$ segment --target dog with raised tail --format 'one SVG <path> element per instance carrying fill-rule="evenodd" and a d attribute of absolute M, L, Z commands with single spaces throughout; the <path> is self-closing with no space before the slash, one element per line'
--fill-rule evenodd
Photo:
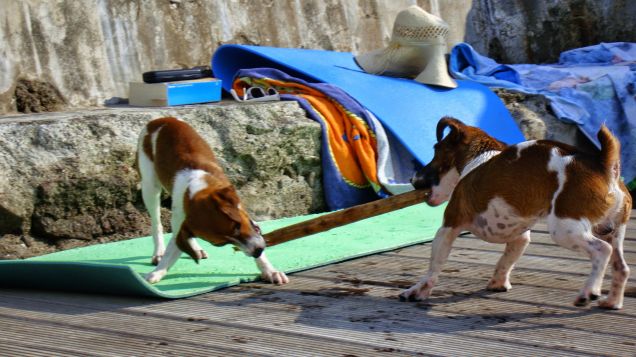
<path fill-rule="evenodd" d="M 606 127 L 602 126 L 597 136 L 601 146 L 600 152 L 584 153 L 569 145 L 547 140 L 528 141 L 509 146 L 491 137 L 478 128 L 469 126 L 454 118 L 444 117 L 438 123 L 436 132 L 437 138 L 432 161 L 414 175 L 412 182 L 415 188 L 432 190 L 426 202 L 434 207 L 448 200 L 441 228 L 437 232 L 433 242 L 428 273 L 416 284 L 400 294 L 400 300 L 419 301 L 429 296 L 448 257 L 454 240 L 463 231 L 469 231 L 486 242 L 507 244 L 504 251 L 487 286 L 488 290 L 501 292 L 510 290 L 510 273 L 516 261 L 520 258 L 530 241 L 530 229 L 539 219 L 546 218 L 551 238 L 558 244 L 571 250 L 584 253 L 591 258 L 592 268 L 590 275 L 574 301 L 575 306 L 585 306 L 600 297 L 602 280 L 609 261 L 612 268 L 612 283 L 608 295 L 598 303 L 601 308 L 618 309 L 622 308 L 625 286 L 630 272 L 623 256 L 623 242 L 632 204 L 631 197 L 620 176 L 620 144 Z M 445 129 L 451 130 L 444 138 Z"/>
<path fill-rule="evenodd" d="M 234 188 L 219 165 L 212 150 L 202 137 L 188 124 L 176 118 L 168 117 L 150 121 L 142 131 L 138 142 L 137 165 L 141 178 L 142 197 L 151 219 L 151 229 L 155 247 L 152 262 L 157 268 L 146 276 L 146 280 L 151 283 L 160 282 L 184 251 L 197 262 L 208 257 L 198 244 L 195 237 L 205 240 L 216 246 L 232 244 L 249 256 L 255 258 L 263 280 L 279 285 L 290 282 L 285 273 L 275 270 L 264 254 L 265 243 L 259 228 L 241 205 L 239 198 Z M 172 237 L 166 250 L 163 239 L 163 229 L 160 218 L 160 196 L 163 188 L 172 195 L 171 219 Z"/>

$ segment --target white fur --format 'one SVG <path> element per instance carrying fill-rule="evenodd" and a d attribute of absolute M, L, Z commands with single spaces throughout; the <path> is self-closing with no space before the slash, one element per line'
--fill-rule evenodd
<path fill-rule="evenodd" d="M 553 240 L 558 244 L 571 250 L 584 252 L 591 257 L 592 263 L 592 270 L 587 281 L 579 294 L 579 297 L 585 299 L 592 294 L 600 296 L 602 280 L 613 249 L 610 244 L 602 240 L 595 237 L 592 232 L 592 224 L 586 219 L 577 220 L 565 218 L 559 218 L 551 213 L 548 218 L 548 226 Z"/>
<path fill-rule="evenodd" d="M 428 272 L 418 283 L 406 290 L 400 295 L 400 299 L 419 300 L 428 298 L 432 290 L 438 279 L 439 274 L 450 253 L 452 244 L 461 231 L 459 227 L 441 227 L 437 232 L 432 243 L 431 256 Z"/>
<path fill-rule="evenodd" d="M 501 153 L 501 151 L 494 150 L 488 151 L 483 153 L 479 155 L 466 165 L 462 171 L 460 179 L 464 177 L 469 173 L 479 166 L 483 164 L 491 159 Z"/>
<path fill-rule="evenodd" d="M 521 217 L 515 209 L 499 197 L 495 197 L 489 203 L 486 211 L 477 214 L 472 224 L 467 229 L 483 240 L 492 243 L 506 243 L 519 237 L 523 232 L 528 231 L 531 226 L 535 223 L 538 217 Z"/>
<path fill-rule="evenodd" d="M 626 224 L 621 224 L 612 232 L 610 237 L 613 250 L 612 253 L 611 259 L 613 271 L 612 272 L 612 279 L 611 288 L 606 298 L 598 303 L 599 305 L 606 308 L 617 309 L 622 308 L 626 284 L 630 274 L 630 269 L 625 260 L 623 254 L 623 244 L 626 228 Z"/>
<path fill-rule="evenodd" d="M 435 206 L 440 204 L 448 200 L 453 190 L 460 178 L 459 172 L 453 166 L 447 173 L 440 177 L 440 183 L 431 187 L 431 192 L 430 197 L 428 201 L 431 205 Z"/>
<path fill-rule="evenodd" d="M 572 162 L 573 158 L 572 156 L 561 156 L 556 148 L 552 148 L 551 155 L 547 168 L 548 171 L 552 171 L 557 173 L 558 187 L 553 196 L 551 203 L 552 209 L 550 213 L 552 216 L 554 213 L 556 200 L 563 189 L 565 183 L 566 177 L 566 167 Z"/>
<path fill-rule="evenodd" d="M 183 180 L 187 181 L 181 184 L 186 186 L 189 190 L 189 198 L 191 199 L 199 192 L 204 189 L 208 187 L 208 183 L 204 178 L 208 173 L 202 170 L 183 170 L 177 174 L 175 181 L 175 189 L 177 186 L 176 181 Z M 181 192 L 175 192 L 173 191 L 175 195 L 181 195 L 176 197 L 182 197 L 185 191 Z"/>
<path fill-rule="evenodd" d="M 256 259 L 256 264 L 261 273 L 261 277 L 263 280 L 271 282 L 278 285 L 285 284 L 289 282 L 289 280 L 285 273 L 277 271 L 268 260 L 264 251 L 260 257 Z"/>
<path fill-rule="evenodd" d="M 535 145 L 538 142 L 535 140 L 529 140 L 531 141 L 527 141 L 519 143 L 515 145 L 514 145 L 517 149 L 517 158 L 518 160 L 521 156 L 521 152 L 531 146 Z"/>
<path fill-rule="evenodd" d="M 152 156 L 155 157 L 156 155 L 157 150 L 156 149 L 157 144 L 158 136 L 162 128 L 163 127 L 161 127 L 156 130 L 156 131 L 152 133 L 151 138 Z"/>
<path fill-rule="evenodd" d="M 161 223 L 160 210 L 160 198 L 162 187 L 160 181 L 155 172 L 154 168 L 154 164 L 146 154 L 143 149 L 143 141 L 147 134 L 147 130 L 145 127 L 140 136 L 138 143 L 138 163 L 141 179 L 142 198 L 151 218 L 151 232 L 154 244 L 154 248 L 152 260 L 155 265 L 165 253 L 165 245 L 163 235 L 163 227 Z M 153 145 L 153 153 L 154 151 L 154 143 Z M 156 136 L 154 136 L 155 140 L 156 143 Z"/>

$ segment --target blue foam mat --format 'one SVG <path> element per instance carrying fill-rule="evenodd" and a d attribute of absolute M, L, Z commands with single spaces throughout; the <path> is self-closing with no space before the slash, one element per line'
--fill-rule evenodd
<path fill-rule="evenodd" d="M 264 47 L 240 45 L 223 45 L 217 49 L 212 60 L 213 71 L 216 77 L 222 79 L 224 89 L 229 91 L 236 73 L 239 69 L 266 67 L 279 69 L 293 76 L 309 81 L 330 83 L 340 87 L 375 114 L 385 127 L 392 132 L 420 163 L 425 164 L 433 157 L 433 145 L 436 141 L 436 126 L 439 119 L 444 116 L 452 116 L 469 125 L 478 126 L 499 140 L 511 144 L 526 140 L 500 99 L 487 87 L 471 81 L 458 80 L 458 88 L 450 89 L 426 85 L 407 79 L 374 75 L 366 73 L 356 64 L 351 53 L 316 50 Z"/>

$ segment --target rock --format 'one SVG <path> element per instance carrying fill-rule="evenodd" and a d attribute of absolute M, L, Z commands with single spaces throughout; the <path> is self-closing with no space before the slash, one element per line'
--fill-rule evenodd
<path fill-rule="evenodd" d="M 633 17 L 636 12 L 636 2 L 620 0 L 554 0 L 536 1 L 514 0 L 474 0 L 466 21 L 465 42 L 470 43 L 477 51 L 502 63 L 556 63 L 561 52 L 572 49 L 597 44 L 603 42 L 636 42 L 636 22 Z"/>
<path fill-rule="evenodd" d="M 17 238 L 56 248 L 90 244 L 114 238 L 119 239 L 148 235 L 150 224 L 140 194 L 137 171 L 133 168 L 138 133 L 147 121 L 161 116 L 177 116 L 189 122 L 211 145 L 231 181 L 235 184 L 244 204 L 257 221 L 322 211 L 326 208 L 322 197 L 320 153 L 320 126 L 306 117 L 304 111 L 294 102 L 278 102 L 264 104 L 228 104 L 152 109 L 144 108 L 126 108 L 27 116 L 11 116 L 0 119 L 0 202 L 0 247 L 0 255 L 28 256 L 33 254 L 28 247 L 14 244 Z M 169 211 L 164 208 L 163 223 L 169 228 Z M 170 207 L 170 198 L 164 194 L 163 207 Z M 7 245 L 14 247 L 12 251 L 7 251 Z"/>
<path fill-rule="evenodd" d="M 19 112 L 26 113 L 53 112 L 64 109 L 66 101 L 54 85 L 46 82 L 36 80 L 20 79 L 17 83 L 15 91 L 15 97 L 16 107 Z"/>
<path fill-rule="evenodd" d="M 504 103 L 527 140 L 536 140 L 545 139 L 558 141 L 575 146 L 583 150 L 590 151 L 598 150 L 596 148 L 579 129 L 577 125 L 565 123 L 557 118 L 553 113 L 550 107 L 549 101 L 544 95 L 535 95 L 516 92 L 505 89 L 494 89 L 494 92 L 501 98 Z"/>

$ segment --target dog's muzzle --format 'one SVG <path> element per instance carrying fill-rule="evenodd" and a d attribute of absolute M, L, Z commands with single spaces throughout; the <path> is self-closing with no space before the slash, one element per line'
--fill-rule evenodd
<path fill-rule="evenodd" d="M 254 258 L 259 258 L 263 252 L 264 250 L 264 248 L 259 248 L 261 247 L 254 249 L 252 256 Z"/>
<path fill-rule="evenodd" d="M 258 235 L 259 236 L 254 236 L 247 240 L 246 244 L 239 244 L 240 249 L 245 255 L 250 256 L 254 258 L 258 258 L 262 255 L 266 245 L 264 240 L 262 236 Z"/>
<path fill-rule="evenodd" d="M 428 166 L 426 166 L 415 174 L 410 181 L 412 185 L 413 185 L 415 189 L 430 189 L 434 186 L 439 185 L 440 181 L 440 178 L 437 170 L 433 169 Z"/>

